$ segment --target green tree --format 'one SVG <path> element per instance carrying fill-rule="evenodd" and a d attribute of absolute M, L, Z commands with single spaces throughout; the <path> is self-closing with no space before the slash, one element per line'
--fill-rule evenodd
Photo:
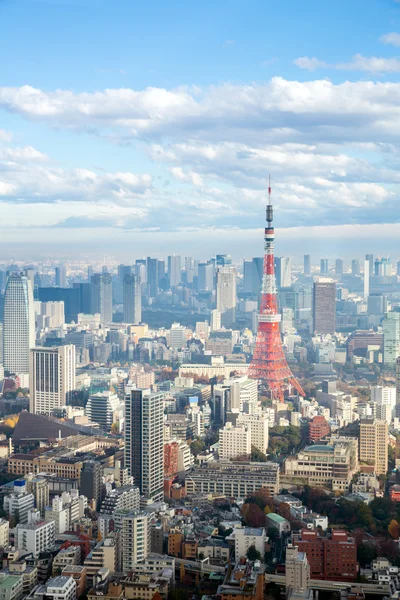
<path fill-rule="evenodd" d="M 190 445 L 190 449 L 192 453 L 195 457 L 206 449 L 206 445 L 204 441 L 200 439 L 196 439 L 192 441 Z"/>
<path fill-rule="evenodd" d="M 364 567 L 369 564 L 378 556 L 378 552 L 376 547 L 373 543 L 365 542 L 357 545 L 357 560 L 363 568 Z"/>
<path fill-rule="evenodd" d="M 265 453 L 261 452 L 259 449 L 252 445 L 251 448 L 251 461 L 254 462 L 265 462 L 267 461 L 267 457 Z"/>
<path fill-rule="evenodd" d="M 254 545 L 251 545 L 248 549 L 246 555 L 249 560 L 253 561 L 257 560 L 261 560 L 261 555 Z"/>

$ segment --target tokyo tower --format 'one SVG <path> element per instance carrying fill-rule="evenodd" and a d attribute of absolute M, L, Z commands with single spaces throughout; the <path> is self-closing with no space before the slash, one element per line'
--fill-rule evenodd
<path fill-rule="evenodd" d="M 283 350 L 279 326 L 281 316 L 278 311 L 274 259 L 274 243 L 273 210 L 271 200 L 271 187 L 269 179 L 268 194 L 268 203 L 266 209 L 266 218 L 267 224 L 264 237 L 264 262 L 261 303 L 258 321 L 258 330 L 254 352 L 248 372 L 248 377 L 260 380 L 265 384 L 273 399 L 283 402 L 285 391 L 295 388 L 300 396 L 305 396 L 304 392 L 288 366 Z"/>

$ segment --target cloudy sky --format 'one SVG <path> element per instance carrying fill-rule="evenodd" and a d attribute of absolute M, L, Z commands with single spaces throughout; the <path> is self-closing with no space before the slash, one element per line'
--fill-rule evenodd
<path fill-rule="evenodd" d="M 180 252 L 201 258 L 218 251 L 240 256 L 260 255 L 268 173 L 272 178 L 279 253 L 343 256 L 387 252 L 400 259 L 400 2 L 395 0 L 303 0 L 202 0 L 198 2 L 183 0 L 0 0 L 0 257 L 21 254 L 73 256 L 88 252 L 123 257 Z"/>

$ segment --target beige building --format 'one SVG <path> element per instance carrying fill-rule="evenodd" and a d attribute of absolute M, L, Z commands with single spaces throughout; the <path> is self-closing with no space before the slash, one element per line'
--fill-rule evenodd
<path fill-rule="evenodd" d="M 360 423 L 360 461 L 370 465 L 374 465 L 375 475 L 386 474 L 388 469 L 388 451 L 389 441 L 388 424 L 384 421 L 374 421 L 371 419 L 362 419 Z"/>
<path fill-rule="evenodd" d="M 249 429 L 251 438 L 251 445 L 258 449 L 260 452 L 266 453 L 269 441 L 269 417 L 263 413 L 247 414 L 243 413 L 238 416 L 236 423 L 238 425 L 243 425 Z"/>
<path fill-rule="evenodd" d="M 9 521 L 5 519 L 1 518 L 0 521 L 0 547 L 5 548 L 3 547 L 8 546 L 9 542 Z"/>
<path fill-rule="evenodd" d="M 51 348 L 35 348 L 30 350 L 30 405 L 29 410 L 32 413 L 45 414 L 51 414 L 54 409 L 60 408 L 68 404 L 72 393 L 75 388 L 75 346 L 71 344 L 63 346 Z"/>
<path fill-rule="evenodd" d="M 236 459 L 244 456 L 249 457 L 251 453 L 251 434 L 249 429 L 243 424 L 234 426 L 230 423 L 227 423 L 224 428 L 219 430 L 219 448 L 218 452 L 221 459 Z"/>
<path fill-rule="evenodd" d="M 122 529 L 121 533 L 122 547 L 122 569 L 125 574 L 132 570 L 134 564 L 144 560 L 149 552 L 149 531 L 148 514 L 144 512 L 133 512 L 125 514 L 122 520 Z"/>
<path fill-rule="evenodd" d="M 217 274 L 216 307 L 221 316 L 221 324 L 227 328 L 231 328 L 236 321 L 236 305 L 237 301 L 236 292 L 236 271 L 235 267 L 229 266 L 218 267 Z"/>

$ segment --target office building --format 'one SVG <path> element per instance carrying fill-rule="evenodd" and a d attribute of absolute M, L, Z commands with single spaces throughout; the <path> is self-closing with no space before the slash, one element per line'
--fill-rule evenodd
<path fill-rule="evenodd" d="M 367 305 L 367 313 L 370 315 L 384 315 L 387 311 L 388 305 L 387 296 L 381 293 L 374 293 L 376 292 L 368 294 Z"/>
<path fill-rule="evenodd" d="M 344 261 L 341 259 L 336 259 L 335 264 L 335 274 L 338 275 L 342 275 L 344 272 Z"/>
<path fill-rule="evenodd" d="M 194 466 L 186 473 L 185 482 L 188 495 L 211 494 L 215 494 L 238 498 L 245 498 L 253 494 L 258 490 L 262 488 L 267 488 L 272 496 L 279 492 L 279 466 L 277 463 L 267 462 L 263 463 L 249 462 L 220 461 L 222 462 L 211 462 L 198 466 Z"/>
<path fill-rule="evenodd" d="M 385 257 L 379 258 L 378 256 L 374 263 L 374 273 L 375 277 L 391 277 L 392 273 L 392 265 L 391 261 L 389 257 Z"/>
<path fill-rule="evenodd" d="M 146 558 L 150 551 L 148 514 L 143 512 L 138 512 L 134 511 L 123 516 L 122 521 L 122 529 L 121 533 L 122 547 L 122 568 L 124 574 L 132 571 L 136 563 L 143 562 Z"/>
<path fill-rule="evenodd" d="M 383 321 L 383 333 L 384 353 L 383 358 L 385 367 L 395 368 L 396 361 L 400 354 L 400 312 L 387 312 Z"/>
<path fill-rule="evenodd" d="M 400 418 L 400 357 L 398 357 L 396 361 L 396 403 L 395 416 L 399 418 Z"/>
<path fill-rule="evenodd" d="M 253 262 L 250 260 L 243 260 L 243 292 L 247 295 L 253 295 Z"/>
<path fill-rule="evenodd" d="M 251 446 L 257 449 L 262 453 L 266 453 L 267 451 L 269 440 L 269 417 L 264 413 L 254 413 L 252 414 L 240 413 L 236 420 L 236 425 L 244 425 L 250 432 Z"/>
<path fill-rule="evenodd" d="M 146 501 L 155 501 L 162 500 L 163 494 L 163 393 L 151 393 L 147 390 L 134 389 L 126 396 L 125 405 L 125 466 L 128 470 L 129 475 L 133 476 L 135 485 L 139 488 Z"/>
<path fill-rule="evenodd" d="M 61 497 L 56 495 L 56 496 L 52 498 L 51 506 L 47 506 L 45 510 L 45 520 L 48 521 L 54 522 L 55 528 L 55 534 L 58 535 L 62 534 L 69 529 L 70 525 L 70 512 L 66 506 L 64 506 L 63 501 Z"/>
<path fill-rule="evenodd" d="M 364 264 L 363 285 L 363 297 L 365 302 L 368 302 L 369 293 L 370 281 L 369 260 L 365 260 Z"/>
<path fill-rule="evenodd" d="M 311 257 L 308 253 L 307 255 L 304 255 L 304 275 L 309 276 L 311 275 Z"/>
<path fill-rule="evenodd" d="M 181 281 L 181 256 L 177 255 L 168 256 L 168 272 L 170 287 L 175 287 L 179 285 Z"/>
<path fill-rule="evenodd" d="M 60 265 L 59 267 L 55 267 L 55 285 L 58 287 L 63 288 L 67 287 L 67 282 L 66 269 L 65 265 Z"/>
<path fill-rule="evenodd" d="M 5 519 L 1 518 L 0 519 L 0 547 L 3 548 L 9 545 L 9 521 Z"/>
<path fill-rule="evenodd" d="M 264 257 L 254 257 L 252 260 L 252 266 L 253 286 L 253 290 L 252 288 L 253 295 L 257 296 L 261 293 L 261 289 L 264 267 Z"/>
<path fill-rule="evenodd" d="M 318 579 L 334 581 L 355 582 L 358 573 L 357 564 L 357 547 L 354 538 L 349 537 L 347 532 L 339 530 L 333 530 L 330 536 L 322 537 L 317 530 L 312 530 L 304 529 L 298 534 L 293 534 L 293 545 L 297 547 L 299 551 L 305 553 L 309 562 L 311 579 Z"/>
<path fill-rule="evenodd" d="M 91 276 L 91 314 L 100 313 L 102 325 L 112 323 L 113 312 L 112 307 L 112 300 L 113 296 L 112 291 L 112 276 L 108 273 L 98 273 Z"/>
<path fill-rule="evenodd" d="M 91 422 L 99 424 L 104 431 L 109 432 L 114 421 L 114 415 L 120 404 L 117 394 L 110 391 L 104 391 L 96 393 L 90 395 L 85 409 L 85 413 Z"/>
<path fill-rule="evenodd" d="M 265 546 L 267 542 L 267 538 L 265 529 L 261 527 L 259 528 L 245 527 L 241 526 L 239 527 L 235 527 L 233 531 L 228 537 L 229 542 L 234 542 L 235 557 L 235 561 L 238 561 L 242 558 L 246 557 L 249 548 L 253 546 L 261 555 L 265 554 Z"/>
<path fill-rule="evenodd" d="M 14 492 L 8 495 L 4 496 L 3 503 L 4 511 L 8 514 L 10 518 L 16 518 L 19 523 L 27 523 L 29 511 L 34 508 L 34 498 L 33 494 L 25 492 L 25 487 L 17 485 L 25 482 L 17 481 L 19 482 L 14 483 Z"/>
<path fill-rule="evenodd" d="M 129 274 L 125 274 L 123 281 L 123 306 L 124 322 L 131 324 L 139 324 L 142 318 L 141 311 L 141 280 L 137 275 Z"/>
<path fill-rule="evenodd" d="M 181 349 L 186 347 L 186 340 L 187 342 L 186 333 L 186 328 L 178 323 L 172 323 L 169 335 L 169 347 L 176 349 Z"/>
<path fill-rule="evenodd" d="M 4 369 L 19 376 L 22 387 L 29 387 L 29 368 L 30 349 L 35 347 L 35 327 L 34 304 L 33 293 L 30 281 L 27 277 L 17 273 L 13 273 L 8 278 L 5 291 L 4 306 L 3 335 L 3 359 Z"/>
<path fill-rule="evenodd" d="M 249 458 L 251 453 L 251 437 L 250 430 L 243 424 L 233 426 L 232 423 L 227 423 L 223 428 L 219 430 L 219 441 L 218 452 L 220 459 L 225 460 L 231 460 L 229 459 L 237 460 L 242 457 Z"/>
<path fill-rule="evenodd" d="M 334 334 L 336 325 L 336 284 L 332 282 L 326 282 L 321 281 L 317 282 L 314 282 L 313 291 L 313 332 L 319 334 Z"/>
<path fill-rule="evenodd" d="M 95 506 L 95 510 L 98 510 L 100 506 L 102 486 L 102 466 L 100 462 L 89 460 L 91 461 L 85 461 L 81 470 L 80 477 L 80 484 L 79 488 L 81 495 L 86 496 L 89 502 L 93 502 Z"/>
<path fill-rule="evenodd" d="M 219 311 L 215 309 L 210 312 L 210 328 L 211 332 L 216 331 L 221 329 L 221 315 Z"/>
<path fill-rule="evenodd" d="M 217 254 L 216 257 L 215 261 L 217 266 L 219 267 L 222 266 L 228 266 L 232 264 L 232 259 L 230 255 L 226 254 Z"/>
<path fill-rule="evenodd" d="M 388 423 L 384 421 L 379 421 L 371 419 L 361 419 L 360 424 L 360 461 L 374 466 L 374 471 L 376 475 L 386 475 L 388 468 L 388 448 L 389 442 Z"/>
<path fill-rule="evenodd" d="M 291 257 L 275 257 L 275 270 L 276 284 L 279 289 L 283 287 L 291 287 Z"/>
<path fill-rule="evenodd" d="M 329 268 L 328 263 L 328 259 L 324 258 L 320 260 L 320 275 L 323 277 L 327 277 L 328 275 Z"/>
<path fill-rule="evenodd" d="M 75 346 L 71 344 L 66 346 L 43 348 L 35 348 L 30 351 L 30 412 L 34 413 L 51 415 L 54 410 L 62 408 L 71 402 L 72 394 L 76 388 L 75 379 L 75 370 L 76 366 L 75 355 Z"/>
<path fill-rule="evenodd" d="M 159 261 L 155 258 L 147 257 L 147 281 L 150 298 L 151 297 L 155 298 L 158 294 L 160 277 L 159 279 L 159 264 L 158 266 Z"/>
<path fill-rule="evenodd" d="M 351 272 L 353 276 L 359 276 L 360 274 L 360 261 L 356 259 L 353 259 L 351 263 Z"/>
<path fill-rule="evenodd" d="M 233 267 L 226 266 L 228 267 L 219 267 L 217 271 L 217 309 L 221 315 L 221 323 L 225 328 L 230 328 L 236 323 L 236 305 L 237 301 L 236 292 L 236 269 Z"/>
<path fill-rule="evenodd" d="M 214 264 L 210 262 L 203 262 L 198 264 L 198 283 L 197 287 L 199 292 L 203 292 L 205 291 L 212 292 L 214 288 Z"/>
<path fill-rule="evenodd" d="M 374 275 L 374 255 L 372 254 L 366 254 L 365 259 L 369 264 L 369 272 L 370 276 Z"/>

